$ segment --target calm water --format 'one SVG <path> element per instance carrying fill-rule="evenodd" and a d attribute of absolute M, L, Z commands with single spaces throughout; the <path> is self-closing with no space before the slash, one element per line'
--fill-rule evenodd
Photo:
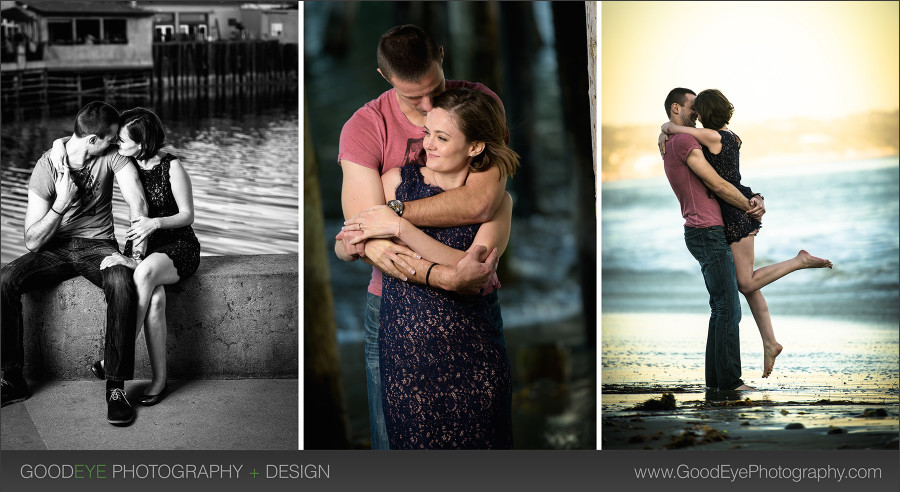
<path fill-rule="evenodd" d="M 178 155 L 190 176 L 194 193 L 195 219 L 193 227 L 200 240 L 203 255 L 298 253 L 298 124 L 296 88 L 245 93 L 234 93 L 196 97 L 167 97 L 142 104 L 158 113 L 167 131 L 167 144 L 163 149 Z M 78 108 L 72 108 L 71 113 L 34 116 L 16 119 L 5 115 L 2 126 L 2 231 L 2 262 L 6 263 L 25 253 L 22 227 L 27 199 L 27 183 L 36 159 L 59 137 L 71 134 L 73 117 Z M 117 189 L 114 193 L 114 212 L 117 236 L 120 243 L 128 222 L 128 210 Z M 133 103 L 114 103 L 119 110 L 133 107 Z"/>
<path fill-rule="evenodd" d="M 898 394 L 898 341 L 900 286 L 900 255 L 898 230 L 898 157 L 748 172 L 743 181 L 766 196 L 767 209 L 761 233 L 756 240 L 756 267 L 793 257 L 801 247 L 833 261 L 834 269 L 797 271 L 764 288 L 776 335 L 786 349 L 777 360 L 772 378 L 761 379 L 762 346 L 751 312 L 744 301 L 741 328 L 742 368 L 747 383 L 764 388 L 771 399 L 796 401 L 843 398 L 861 399 L 886 398 L 895 402 Z M 664 178 L 603 184 L 602 317 L 603 385 L 617 394 L 604 395 L 604 404 L 630 402 L 624 395 L 658 391 L 659 386 L 674 386 L 689 391 L 702 391 L 708 299 L 697 264 L 684 245 L 679 205 Z"/>
<path fill-rule="evenodd" d="M 801 248 L 833 261 L 834 270 L 800 270 L 764 288 L 773 315 L 824 315 L 853 320 L 864 320 L 897 324 L 900 292 L 900 250 L 898 236 L 898 157 L 887 158 L 744 172 L 744 182 L 765 195 L 767 208 L 762 230 L 755 242 L 756 266 L 759 267 L 794 257 Z M 697 263 L 684 246 L 683 224 L 678 203 L 666 179 L 662 178 L 605 183 L 602 189 L 602 296 L 604 312 L 703 312 L 708 308 L 705 290 Z"/>

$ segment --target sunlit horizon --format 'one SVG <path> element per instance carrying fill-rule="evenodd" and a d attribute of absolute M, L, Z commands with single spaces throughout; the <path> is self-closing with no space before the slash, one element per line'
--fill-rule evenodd
<path fill-rule="evenodd" d="M 666 121 L 664 98 L 673 87 L 686 87 L 697 92 L 711 87 L 721 90 L 736 108 L 729 127 L 742 137 L 741 169 L 884 157 L 900 154 L 900 10 L 898 2 L 606 2 L 602 4 L 602 75 L 601 116 L 603 181 L 661 176 L 661 160 L 655 145 L 659 125 Z"/>

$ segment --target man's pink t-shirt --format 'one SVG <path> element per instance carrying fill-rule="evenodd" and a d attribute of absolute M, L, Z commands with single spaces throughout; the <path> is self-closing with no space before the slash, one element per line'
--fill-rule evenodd
<path fill-rule="evenodd" d="M 680 203 L 682 215 L 685 219 L 685 226 L 696 228 L 705 228 L 724 225 L 719 204 L 715 197 L 708 197 L 706 186 L 687 164 L 687 157 L 692 150 L 701 148 L 700 144 L 693 136 L 684 134 L 677 134 L 667 139 L 664 157 L 664 167 L 666 175 L 673 190 Z"/>
<path fill-rule="evenodd" d="M 372 169 L 378 170 L 382 175 L 391 169 L 411 163 L 425 165 L 425 154 L 423 146 L 424 128 L 413 124 L 403 113 L 395 95 L 396 91 L 392 88 L 359 109 L 344 125 L 340 137 L 338 163 L 344 160 Z M 499 97 L 483 84 L 464 81 L 446 80 L 446 89 L 463 88 L 478 90 L 490 95 L 500 102 Z M 382 272 L 374 267 L 368 289 L 370 293 L 380 296 L 382 289 Z"/>

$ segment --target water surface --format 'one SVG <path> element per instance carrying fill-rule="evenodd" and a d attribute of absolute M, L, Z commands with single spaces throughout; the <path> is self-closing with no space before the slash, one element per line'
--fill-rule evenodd
<path fill-rule="evenodd" d="M 203 255 L 298 253 L 298 120 L 296 88 L 275 89 L 185 96 L 167 92 L 153 101 L 143 101 L 139 103 L 157 112 L 167 132 L 166 150 L 178 156 L 190 176 L 194 195 L 195 219 L 193 227 L 201 243 Z M 27 199 L 27 185 L 34 163 L 56 138 L 71 135 L 74 116 L 78 107 L 63 111 L 56 110 L 48 114 L 35 114 L 17 118 L 5 113 L 2 128 L 2 164 L 0 168 L 2 196 L 2 262 L 7 263 L 25 253 L 22 227 Z M 116 186 L 113 203 L 117 238 L 124 245 L 123 236 L 128 224 L 128 210 Z M 120 110 L 130 108 L 138 103 L 123 102 L 115 105 Z"/>
<path fill-rule="evenodd" d="M 898 231 L 898 157 L 748 171 L 743 182 L 766 196 L 767 211 L 756 244 L 756 268 L 792 257 L 802 248 L 832 260 L 835 268 L 797 271 L 764 288 L 777 339 L 784 347 L 770 378 L 762 378 L 762 343 L 751 313 L 743 297 L 740 330 L 742 370 L 745 382 L 762 390 L 748 397 L 773 403 L 831 401 L 879 403 L 897 406 L 900 381 L 900 346 L 900 241 Z M 603 183 L 602 260 L 602 398 L 605 411 L 623 410 L 664 391 L 675 391 L 679 401 L 704 401 L 704 359 L 709 311 L 708 298 L 698 264 L 685 248 L 679 205 L 665 178 Z"/>

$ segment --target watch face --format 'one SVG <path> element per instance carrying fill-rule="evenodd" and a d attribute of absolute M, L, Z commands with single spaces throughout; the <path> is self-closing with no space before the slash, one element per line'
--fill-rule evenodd
<path fill-rule="evenodd" d="M 404 209 L 403 203 L 401 201 L 394 199 L 396 200 L 390 200 L 387 204 L 390 208 L 394 210 L 401 217 Z"/>

